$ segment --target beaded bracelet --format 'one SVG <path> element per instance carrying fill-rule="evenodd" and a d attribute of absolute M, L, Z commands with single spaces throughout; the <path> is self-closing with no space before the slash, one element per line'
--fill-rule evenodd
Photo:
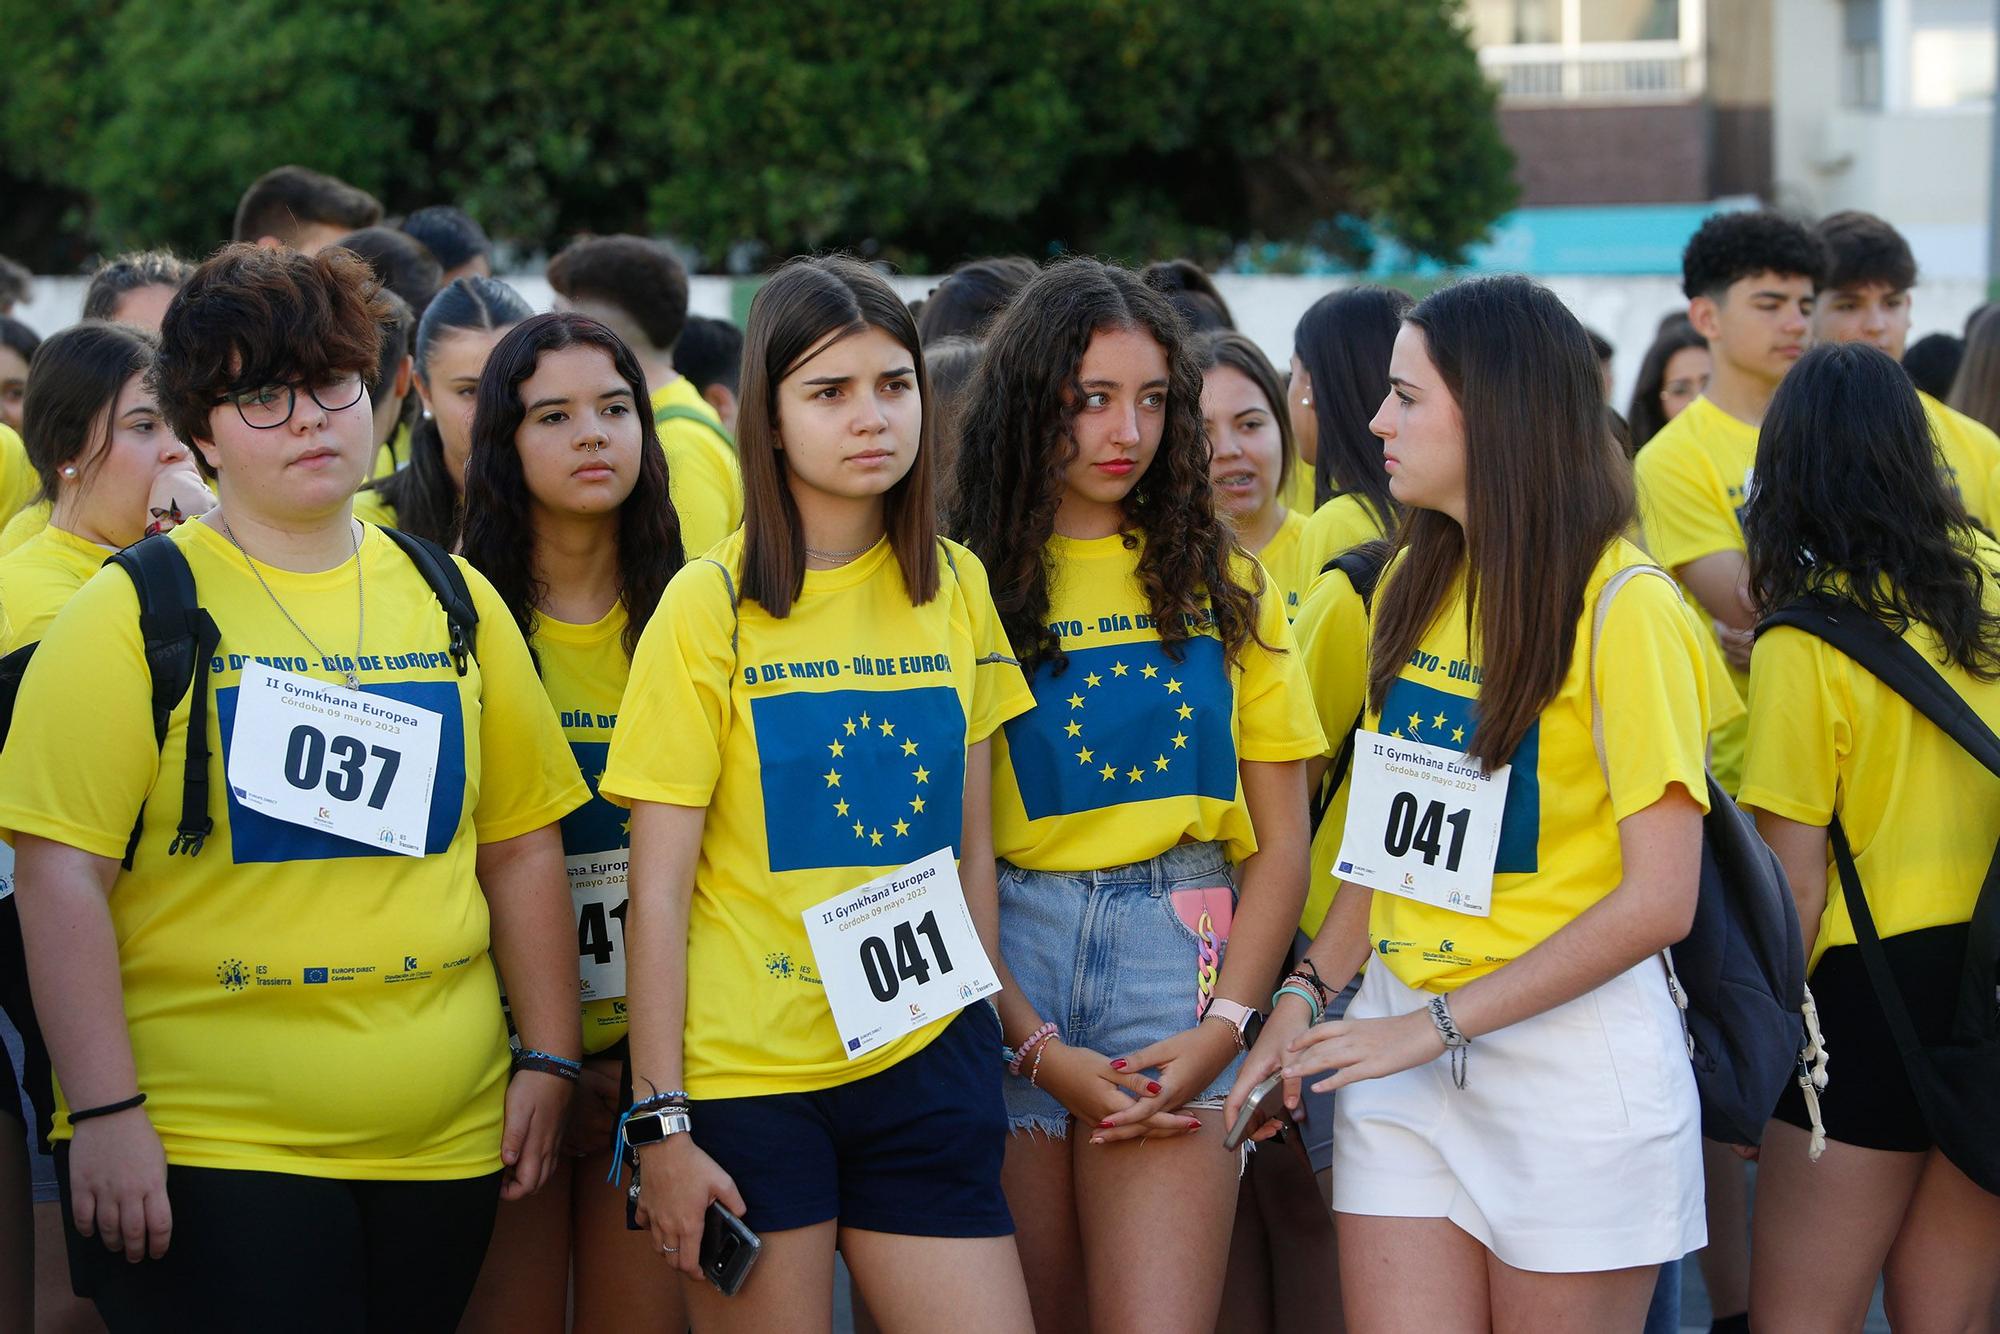
<path fill-rule="evenodd" d="M 1046 1021 L 1016 1049 L 1008 1065 L 1009 1073 L 1019 1076 L 1028 1057 L 1050 1038 L 1056 1036 L 1059 1027 L 1052 1021 Z"/>
<path fill-rule="evenodd" d="M 1302 984 L 1305 980 L 1294 976 L 1286 978 L 1284 982 L 1273 995 L 1271 1004 L 1274 1010 L 1281 996 L 1289 994 L 1296 996 L 1304 1001 L 1309 1007 L 1310 1023 L 1315 1026 L 1322 1021 L 1325 1011 L 1317 996 Z"/>
<path fill-rule="evenodd" d="M 581 1062 L 534 1049 L 523 1049 L 513 1053 L 512 1068 L 515 1072 L 526 1070 L 547 1074 L 574 1082 L 579 1079 L 582 1068 Z"/>
<path fill-rule="evenodd" d="M 1034 1059 L 1030 1068 L 1029 1078 L 1031 1087 L 1038 1087 L 1038 1078 L 1040 1065 L 1052 1041 L 1060 1040 L 1056 1034 L 1036 1045 Z"/>
<path fill-rule="evenodd" d="M 1334 991 L 1325 981 L 1311 959 L 1301 956 L 1291 975 L 1304 981 L 1319 995 L 1322 1010 L 1331 1005 L 1334 998 Z"/>

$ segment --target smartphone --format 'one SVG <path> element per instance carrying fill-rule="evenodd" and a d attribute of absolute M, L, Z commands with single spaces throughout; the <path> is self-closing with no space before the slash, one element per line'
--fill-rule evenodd
<path fill-rule="evenodd" d="M 699 1258 L 702 1273 L 724 1296 L 734 1296 L 742 1287 L 761 1250 L 761 1238 L 719 1202 L 711 1201 L 706 1213 Z"/>
<path fill-rule="evenodd" d="M 1254 1086 L 1224 1141 L 1225 1150 L 1233 1151 L 1240 1147 L 1259 1119 L 1260 1113 L 1265 1117 L 1281 1115 L 1284 1110 L 1281 1091 L 1282 1075 L 1274 1073 Z"/>

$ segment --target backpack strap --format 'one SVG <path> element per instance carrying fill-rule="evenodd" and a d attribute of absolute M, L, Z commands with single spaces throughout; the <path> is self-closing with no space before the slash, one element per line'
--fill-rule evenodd
<path fill-rule="evenodd" d="M 177 544 L 161 533 L 112 554 L 105 563 L 118 566 L 133 580 L 139 606 L 139 623 L 152 685 L 152 713 L 156 746 L 163 747 L 173 713 L 183 697 L 190 699 L 183 771 L 182 810 L 169 854 L 198 855 L 214 826 L 210 811 L 207 677 L 209 661 L 219 647 L 219 627 L 197 600 L 192 572 Z M 142 805 L 121 864 L 131 870 L 144 821 Z"/>
<path fill-rule="evenodd" d="M 707 557 L 700 557 L 702 561 L 712 565 L 719 571 L 730 599 L 732 615 L 731 645 L 733 659 L 739 652 L 740 616 L 740 596 L 734 579 L 727 567 L 720 562 Z"/>
<path fill-rule="evenodd" d="M 716 421 L 707 414 L 684 404 L 668 404 L 654 410 L 655 425 L 663 425 L 671 421 L 696 421 L 710 430 L 733 452 L 736 447 L 728 432 Z"/>
<path fill-rule="evenodd" d="M 462 570 L 442 547 L 429 539 L 394 528 L 384 527 L 379 530 L 400 548 L 417 568 L 443 608 L 447 617 L 450 635 L 449 651 L 458 675 L 462 677 L 468 673 L 470 659 L 476 657 L 478 613 Z"/>
<path fill-rule="evenodd" d="M 1321 567 L 1321 574 L 1338 571 L 1346 576 L 1360 598 L 1365 610 L 1372 611 L 1372 598 L 1395 544 L 1387 539 L 1376 539 L 1356 546 L 1334 556 Z M 1312 795 L 1309 813 L 1309 842 L 1316 836 L 1331 805 L 1332 798 L 1345 780 L 1352 763 L 1355 735 L 1365 718 L 1366 698 L 1346 732 L 1340 748 L 1319 787 Z"/>
<path fill-rule="evenodd" d="M 1895 692 L 1991 772 L 2000 777 L 2000 737 L 1972 710 L 1924 655 L 1866 611 L 1851 602 L 1823 593 L 1801 598 L 1767 615 L 1757 626 L 1757 634 L 1783 625 L 1798 629 L 1826 641 Z M 1922 1060 L 1923 1046 L 1884 951 L 1842 823 L 1836 814 L 1829 825 L 1829 837 L 1858 946 L 1886 1021 L 1907 1062 Z M 1966 962 L 1954 1031 L 1968 1041 L 1980 1032 L 1981 1016 L 1990 1016 L 1994 1005 L 1996 960 L 2000 955 L 2000 844 L 1998 840 L 1969 923 Z M 1909 1074 L 1921 1100 L 1929 1096 L 1929 1081 L 1913 1066 Z"/>

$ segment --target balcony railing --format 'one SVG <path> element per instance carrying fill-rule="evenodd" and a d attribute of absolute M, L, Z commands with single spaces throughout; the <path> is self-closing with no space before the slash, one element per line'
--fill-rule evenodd
<path fill-rule="evenodd" d="M 1592 43 L 1569 46 L 1550 44 L 1490 46 L 1478 52 L 1482 67 L 1499 86 L 1503 100 L 1512 103 L 1580 102 L 1675 102 L 1698 98 L 1703 91 L 1705 70 L 1701 52 L 1687 50 L 1677 41 L 1645 41 L 1624 43 Z"/>

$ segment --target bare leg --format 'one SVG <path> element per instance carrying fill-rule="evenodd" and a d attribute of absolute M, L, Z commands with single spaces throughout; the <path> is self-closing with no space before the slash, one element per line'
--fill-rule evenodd
<path fill-rule="evenodd" d="M 1012 1237 L 950 1238 L 912 1236 L 843 1228 L 838 1242 L 858 1288 L 866 1293 L 868 1308 L 884 1334 L 921 1334 L 948 1328 L 958 1334 L 1033 1334 L 1034 1326 L 1019 1256 Z"/>
<path fill-rule="evenodd" d="M 1966 1331 L 1993 1331 L 2000 1322 L 2000 1223 L 2000 1199 L 1977 1186 L 1935 1149 L 1928 1155 L 1917 1187 L 1885 1266 L 1885 1311 L 1898 1334 L 1962 1334 Z"/>
<path fill-rule="evenodd" d="M 836 1223 L 830 1220 L 812 1226 L 762 1234 L 762 1252 L 739 1294 L 727 1298 L 704 1280 L 681 1277 L 692 1328 L 699 1334 L 759 1334 L 781 1330 L 791 1334 L 831 1334 Z"/>
<path fill-rule="evenodd" d="M 608 1149 L 577 1160 L 570 1194 L 573 1275 L 572 1334 L 625 1334 L 642 1329 L 650 1334 L 678 1334 L 688 1328 L 681 1277 L 662 1263 L 648 1232 L 625 1228 L 624 1190 L 606 1180 L 612 1157 Z"/>
<path fill-rule="evenodd" d="M 1819 1334 L 1831 1330 L 1861 1330 L 1875 1286 L 1924 1171 L 1925 1154 L 1870 1150 L 1830 1140 L 1817 1163 L 1807 1157 L 1808 1131 L 1774 1120 L 1767 1127 L 1759 1159 L 1751 1277 L 1751 1321 L 1760 1334 Z"/>
<path fill-rule="evenodd" d="M 567 1316 L 570 1254 L 569 1202 L 573 1172 L 572 1160 L 559 1158 L 554 1174 L 538 1193 L 521 1200 L 503 1202 L 497 1212 L 493 1235 L 475 1290 L 460 1328 L 470 1334 L 563 1334 Z"/>
<path fill-rule="evenodd" d="M 1747 1164 L 1725 1145 L 1706 1140 L 1702 1141 L 1708 1244 L 1697 1255 L 1713 1315 L 1719 1319 L 1748 1311 L 1750 1298 L 1749 1186 Z"/>
<path fill-rule="evenodd" d="M 1511 1267 L 1488 1253 L 1488 1265 L 1494 1334 L 1641 1334 L 1660 1268 L 1659 1264 L 1604 1271 L 1573 1273 L 1530 1272 Z"/>
<path fill-rule="evenodd" d="M 1017 1228 L 1016 1243 L 1022 1268 L 1036 1277 L 1029 1294 L 1035 1327 L 1040 1334 L 1084 1334 L 1090 1327 L 1084 1277 L 1083 1248 L 1072 1170 L 1071 1142 L 1030 1131 L 1009 1135 L 1002 1172 L 1003 1189 Z"/>
<path fill-rule="evenodd" d="M 1201 1118 L 1205 1128 L 1189 1135 L 1094 1146 L 1083 1140 L 1073 1141 L 1073 1159 L 1092 1330 L 1097 1334 L 1170 1334 L 1174 1331 L 1205 1334 L 1214 1329 L 1221 1299 L 1238 1186 L 1238 1156 L 1220 1147 L 1226 1131 L 1220 1110 L 1189 1108 L 1187 1114 Z"/>
<path fill-rule="evenodd" d="M 1488 1253 L 1480 1243 L 1447 1219 L 1386 1217 L 1343 1213 L 1336 1216 L 1345 1317 L 1350 1327 L 1366 1334 L 1486 1334 L 1490 1330 Z"/>

